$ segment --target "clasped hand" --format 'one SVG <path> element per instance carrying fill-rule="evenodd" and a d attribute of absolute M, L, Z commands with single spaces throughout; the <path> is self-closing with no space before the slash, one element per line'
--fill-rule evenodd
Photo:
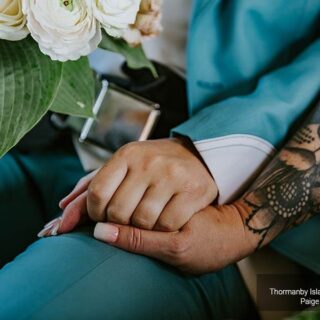
<path fill-rule="evenodd" d="M 86 214 L 95 222 L 110 222 L 125 225 L 131 225 L 148 230 L 169 231 L 177 231 L 197 212 L 209 205 L 217 197 L 217 189 L 213 179 L 204 165 L 184 139 L 171 139 L 169 140 L 162 140 L 130 143 L 122 148 L 99 170 L 80 180 L 72 193 L 61 201 L 60 205 L 64 212 L 65 217 L 70 215 L 73 220 L 81 214 Z"/>
<path fill-rule="evenodd" d="M 72 192 L 59 203 L 63 213 L 57 233 L 71 232 L 83 219 L 89 218 L 97 223 L 94 234 L 97 239 L 129 251 L 153 257 L 186 271 L 196 273 L 214 271 L 238 259 L 252 251 L 253 246 L 246 239 L 239 208 L 235 205 L 219 207 L 210 206 L 217 196 L 217 188 L 211 175 L 192 145 L 184 139 L 167 139 L 152 141 L 130 143 L 122 148 L 100 169 L 81 179 Z M 246 243 L 241 250 L 233 245 L 240 242 Z"/>

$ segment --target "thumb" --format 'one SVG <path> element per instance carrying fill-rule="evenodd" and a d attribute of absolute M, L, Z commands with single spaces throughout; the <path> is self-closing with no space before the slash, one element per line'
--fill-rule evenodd
<path fill-rule="evenodd" d="M 94 237 L 99 240 L 106 242 L 111 245 L 125 250 L 131 252 L 144 255 L 158 259 L 170 264 L 172 264 L 172 244 L 176 243 L 175 238 L 178 237 L 178 232 L 171 233 L 145 230 L 130 226 L 105 223 L 97 223 L 94 232 Z"/>

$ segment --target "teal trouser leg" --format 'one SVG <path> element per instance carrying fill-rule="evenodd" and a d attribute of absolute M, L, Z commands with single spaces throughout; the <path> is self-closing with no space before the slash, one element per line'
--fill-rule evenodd
<path fill-rule="evenodd" d="M 0 267 L 5 263 L 12 259 L 36 238 L 37 231 L 40 230 L 44 222 L 44 218 L 41 214 L 41 209 L 39 204 L 35 201 L 30 201 L 35 195 L 32 186 L 16 161 L 12 155 L 6 155 L 0 162 Z"/>
<path fill-rule="evenodd" d="M 253 319 L 254 309 L 236 266 L 231 266 L 219 272 L 198 277 L 187 276 L 166 265 L 145 257 L 134 255 L 94 240 L 90 228 L 73 233 L 37 241 L 13 262 L 5 266 L 0 272 L 0 319 L 12 320 L 27 319 L 60 319 L 94 320 L 107 319 L 168 319 L 172 320 L 187 319 L 218 319 Z"/>
<path fill-rule="evenodd" d="M 66 195 L 84 173 L 76 156 L 72 150 L 54 150 L 50 152 L 43 152 L 40 154 L 27 154 L 23 155 L 16 152 L 12 152 L 0 160 L 0 267 L 21 252 L 32 242 L 36 239 L 36 235 L 42 228 L 45 223 L 59 213 L 58 202 L 62 197 Z"/>
<path fill-rule="evenodd" d="M 97 241 L 92 237 L 92 229 L 88 228 L 54 238 L 41 239 L 33 244 L 13 261 L 0 270 L 0 319 L 8 320 L 31 319 L 91 319 L 171 319 L 252 319 L 255 311 L 236 266 L 231 266 L 217 273 L 196 277 L 187 276 L 168 266 L 149 258 L 131 254 Z M 59 213 L 57 206 L 58 201 L 75 183 L 83 173 L 78 160 L 73 153 L 56 151 L 34 155 L 10 154 L 0 161 L 0 236 L 0 256 L 3 261 L 16 254 L 35 239 L 35 235 L 46 221 Z"/>

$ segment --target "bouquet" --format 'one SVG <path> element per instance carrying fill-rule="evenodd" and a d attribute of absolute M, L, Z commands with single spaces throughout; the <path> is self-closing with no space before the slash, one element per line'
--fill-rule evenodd
<path fill-rule="evenodd" d="M 95 96 L 95 78 L 89 64 L 87 56 L 98 47 L 124 55 L 130 68 L 148 68 L 156 77 L 156 72 L 152 64 L 145 55 L 141 43 L 146 38 L 156 35 L 161 31 L 160 12 L 161 0 L 0 0 L 0 157 L 9 151 L 29 131 L 33 128 L 48 111 L 82 117 L 91 117 Z"/>

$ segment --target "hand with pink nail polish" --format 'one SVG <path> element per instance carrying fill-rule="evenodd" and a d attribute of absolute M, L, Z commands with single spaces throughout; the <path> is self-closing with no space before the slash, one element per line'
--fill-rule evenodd
<path fill-rule="evenodd" d="M 96 222 L 110 222 L 125 225 L 132 225 L 143 229 L 163 231 L 176 231 L 183 227 L 191 218 L 195 214 L 212 203 L 217 195 L 217 187 L 211 175 L 191 142 L 183 138 L 179 139 L 167 139 L 130 143 L 118 150 L 110 160 L 100 169 L 81 179 L 73 191 L 64 199 L 60 202 L 60 206 L 64 211 L 58 233 L 63 233 L 71 231 L 84 219 L 88 218 Z"/>

